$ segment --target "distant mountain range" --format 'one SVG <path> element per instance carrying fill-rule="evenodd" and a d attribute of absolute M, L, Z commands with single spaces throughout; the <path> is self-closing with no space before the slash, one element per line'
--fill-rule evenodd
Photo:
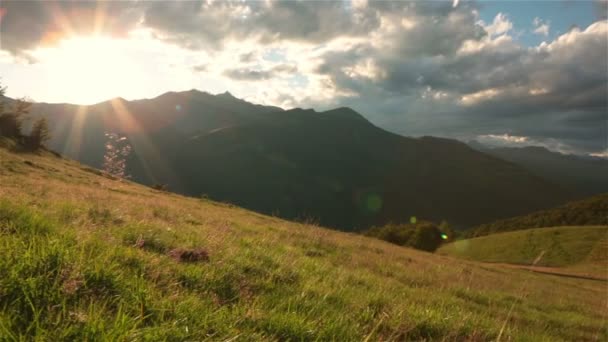
<path fill-rule="evenodd" d="M 543 147 L 534 146 L 518 147 L 509 147 L 491 148 L 474 141 L 468 143 L 473 148 L 496 157 L 522 166 L 529 171 L 540 177 L 561 185 L 567 188 L 580 197 L 585 197 L 600 193 L 608 192 L 608 159 L 589 157 L 553 152 Z"/>
<path fill-rule="evenodd" d="M 290 219 L 314 220 L 323 225 L 345 230 L 357 230 L 384 223 L 409 221 L 412 216 L 433 220 L 447 220 L 456 227 L 465 227 L 538 210 L 565 202 L 576 194 L 517 165 L 475 150 L 458 141 L 431 137 L 409 138 L 390 133 L 375 126 L 350 108 L 340 108 L 320 113 L 313 110 L 294 109 L 285 111 L 281 108 L 255 105 L 226 94 L 214 95 L 193 90 L 185 92 L 171 92 L 152 99 L 129 101 L 119 98 L 89 106 L 35 103 L 32 114 L 48 116 L 53 136 L 51 147 L 69 157 L 95 167 L 102 167 L 106 132 L 120 133 L 128 137 L 134 151 L 128 161 L 128 171 L 136 181 L 146 184 L 166 183 L 171 191 L 194 196 L 203 196 Z"/>

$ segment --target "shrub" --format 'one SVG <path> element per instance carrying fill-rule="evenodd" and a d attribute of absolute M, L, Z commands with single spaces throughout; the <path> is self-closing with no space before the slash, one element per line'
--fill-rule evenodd
<path fill-rule="evenodd" d="M 442 231 L 438 226 L 431 222 L 425 221 L 418 221 L 417 223 L 401 224 L 396 224 L 390 223 L 384 226 L 378 227 L 374 227 L 365 232 L 364 235 L 377 238 L 397 245 L 410 247 L 430 252 L 434 251 L 440 246 L 443 241 L 442 236 Z"/>
<path fill-rule="evenodd" d="M 103 167 L 105 172 L 114 177 L 121 179 L 129 178 L 129 176 L 126 172 L 126 165 L 127 159 L 131 152 L 131 146 L 128 142 L 126 137 L 122 136 L 122 137 L 115 133 L 106 133 L 105 135 L 107 139 Z"/>

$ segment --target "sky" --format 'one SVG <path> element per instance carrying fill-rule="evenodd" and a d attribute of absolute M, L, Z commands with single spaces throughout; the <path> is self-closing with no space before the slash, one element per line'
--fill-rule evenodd
<path fill-rule="evenodd" d="M 603 0 L 505 1 L 374 1 L 368 0 L 314 1 L 19 1 L 1 0 L 0 5 L 0 77 L 9 97 L 26 97 L 34 101 L 90 104 L 116 97 L 130 99 L 151 98 L 168 91 L 197 89 L 213 93 L 229 92 L 248 101 L 287 108 L 300 107 L 322 110 L 340 106 L 351 106 L 375 124 L 396 133 L 413 136 L 432 135 L 468 140 L 475 139 L 494 146 L 540 145 L 556 151 L 608 157 L 608 2 Z"/>

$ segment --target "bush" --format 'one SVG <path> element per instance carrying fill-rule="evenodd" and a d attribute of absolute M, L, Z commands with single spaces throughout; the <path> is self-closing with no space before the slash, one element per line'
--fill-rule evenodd
<path fill-rule="evenodd" d="M 377 238 L 397 245 L 409 247 L 431 252 L 436 250 L 440 246 L 443 241 L 442 236 L 443 232 L 438 226 L 431 222 L 423 221 L 417 223 L 403 224 L 396 224 L 390 223 L 384 226 L 378 227 L 374 227 L 365 232 L 364 235 Z"/>

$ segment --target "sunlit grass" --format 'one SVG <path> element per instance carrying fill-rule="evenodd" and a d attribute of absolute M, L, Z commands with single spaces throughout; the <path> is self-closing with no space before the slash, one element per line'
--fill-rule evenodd
<path fill-rule="evenodd" d="M 493 340 L 505 325 L 502 340 L 607 340 L 605 283 L 551 276 L 465 261 L 404 248 L 368 238 L 285 221 L 225 205 L 161 192 L 142 186 L 103 177 L 71 161 L 44 156 L 11 154 L 0 148 L 0 263 L 0 337 L 7 340 L 206 340 L 370 340 Z M 202 248 L 209 254 L 209 261 L 181 262 L 170 255 L 171 250 Z"/>
<path fill-rule="evenodd" d="M 530 229 L 510 232 L 492 234 L 487 236 L 457 241 L 443 246 L 437 253 L 467 258 L 476 261 L 511 263 L 515 264 L 530 265 L 538 258 L 536 265 L 558 267 L 574 265 L 585 262 L 608 262 L 608 255 L 601 260 L 587 260 L 591 253 L 596 249 L 605 248 L 602 243 L 608 239 L 608 227 L 602 226 L 589 226 L 587 227 L 563 227 Z"/>

